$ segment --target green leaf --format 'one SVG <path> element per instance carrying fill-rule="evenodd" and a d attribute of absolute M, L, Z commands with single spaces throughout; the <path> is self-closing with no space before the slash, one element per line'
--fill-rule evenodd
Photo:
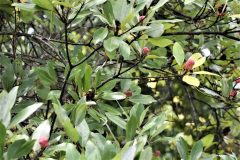
<path fill-rule="evenodd" d="M 86 149 L 85 154 L 87 160 L 101 160 L 101 155 L 100 151 L 96 145 L 97 144 L 95 144 L 91 141 L 89 140 L 86 145 Z"/>
<path fill-rule="evenodd" d="M 194 68 L 196 68 L 202 65 L 202 63 L 203 65 L 206 60 L 206 57 L 203 57 L 201 58 L 196 61 L 195 62 L 195 63 L 193 67 Z"/>
<path fill-rule="evenodd" d="M 235 15 L 230 15 L 231 18 L 240 18 L 240 14 L 233 14 Z"/>
<path fill-rule="evenodd" d="M 25 139 L 22 139 L 18 140 L 13 143 L 8 147 L 7 154 L 7 159 L 17 159 L 22 157 L 26 155 L 31 152 L 33 146 L 35 142 L 34 140 L 28 141 L 25 140 Z"/>
<path fill-rule="evenodd" d="M 127 16 L 125 16 L 123 20 L 121 22 L 121 28 L 124 32 L 125 31 L 127 27 L 126 27 L 128 23 L 129 23 L 133 20 L 136 15 L 136 12 L 132 11 L 130 11 Z"/>
<path fill-rule="evenodd" d="M 118 92 L 104 92 L 102 96 L 102 99 L 109 100 L 121 100 L 126 98 L 126 95 L 124 93 Z"/>
<path fill-rule="evenodd" d="M 118 116 L 114 115 L 110 113 L 106 113 L 107 118 L 118 126 L 123 129 L 126 129 L 126 122 Z"/>
<path fill-rule="evenodd" d="M 184 3 L 186 5 L 193 3 L 195 0 L 185 0 Z"/>
<path fill-rule="evenodd" d="M 121 160 L 134 160 L 134 159 L 137 149 L 136 141 L 134 141 L 133 145 L 128 148 L 124 153 L 122 156 Z"/>
<path fill-rule="evenodd" d="M 123 41 L 121 41 L 119 49 L 120 50 L 120 54 L 124 57 L 124 60 L 129 60 L 130 54 L 131 53 L 129 45 L 127 43 Z"/>
<path fill-rule="evenodd" d="M 135 95 L 130 97 L 129 100 L 134 103 L 149 104 L 154 103 L 152 102 L 156 102 L 156 101 L 152 96 L 148 95 L 144 95 L 140 94 L 142 95 Z"/>
<path fill-rule="evenodd" d="M 90 0 L 92 1 L 87 1 L 87 2 L 84 7 L 86 9 L 87 9 L 94 6 L 102 4 L 108 0 Z"/>
<path fill-rule="evenodd" d="M 108 52 L 112 52 L 113 51 L 119 47 L 119 38 L 117 37 L 112 37 L 104 41 L 104 47 Z"/>
<path fill-rule="evenodd" d="M 193 72 L 193 74 L 203 74 L 207 75 L 220 76 L 217 74 L 206 71 L 196 71 L 198 72 Z"/>
<path fill-rule="evenodd" d="M 68 160 L 80 160 L 80 156 L 81 156 L 77 149 L 76 150 L 76 146 L 70 143 L 68 143 L 66 149 L 66 155 L 65 159 Z"/>
<path fill-rule="evenodd" d="M 222 78 L 222 82 L 221 80 L 222 86 L 222 94 L 224 97 L 228 97 L 230 92 L 231 91 L 233 86 L 231 85 L 233 84 L 232 79 Z"/>
<path fill-rule="evenodd" d="M 153 136 L 158 133 L 160 128 L 162 128 L 164 122 L 166 118 L 165 114 L 164 112 L 160 114 L 156 117 L 154 117 L 150 119 L 149 120 L 143 127 L 140 133 L 141 135 L 145 132 L 150 130 L 150 134 Z"/>
<path fill-rule="evenodd" d="M 107 20 L 110 26 L 114 26 L 115 22 L 114 17 L 112 5 L 110 1 L 107 1 L 103 6 L 103 10 L 105 17 Z"/>
<path fill-rule="evenodd" d="M 32 0 L 36 5 L 44 9 L 52 11 L 54 10 L 54 6 L 53 5 L 50 1 L 51 0 Z"/>
<path fill-rule="evenodd" d="M 8 0 L 0 0 L 0 5 L 3 5 L 10 4 L 12 3 Z"/>
<path fill-rule="evenodd" d="M 8 65 L 4 67 L 4 70 L 2 74 L 1 81 L 2 79 L 2 84 L 5 90 L 10 91 L 12 88 L 14 84 L 15 78 L 14 69 L 12 64 L 8 64 Z"/>
<path fill-rule="evenodd" d="M 149 38 L 148 41 L 154 45 L 160 47 L 166 47 L 174 43 L 172 42 L 174 41 L 164 38 Z"/>
<path fill-rule="evenodd" d="M 120 22 L 122 22 L 128 14 L 131 8 L 131 5 L 128 5 L 126 0 L 113 0 L 115 1 L 111 1 L 113 9 L 113 11 L 115 19 L 116 19 Z"/>
<path fill-rule="evenodd" d="M 93 39 L 94 44 L 96 44 L 103 41 L 107 36 L 108 34 L 108 30 L 109 29 L 105 28 L 102 27 L 98 29 L 94 32 Z"/>
<path fill-rule="evenodd" d="M 154 11 L 158 10 L 159 8 L 163 6 L 163 5 L 169 1 L 170 0 L 161 0 L 151 9 Z"/>
<path fill-rule="evenodd" d="M 4 125 L 2 125 L 4 124 L 0 122 L 0 134 L 1 132 L 0 137 L 0 159 L 2 160 L 3 158 L 3 152 L 5 141 L 6 133 L 6 129 Z"/>
<path fill-rule="evenodd" d="M 188 145 L 182 137 L 180 137 L 177 141 L 177 148 L 178 152 L 180 155 L 181 159 L 186 160 L 188 159 Z"/>
<path fill-rule="evenodd" d="M 92 78 L 91 80 L 92 73 L 92 69 L 90 65 L 86 65 L 84 78 L 83 83 L 84 90 L 85 92 L 89 91 L 89 90 L 92 86 Z"/>
<path fill-rule="evenodd" d="M 177 42 L 175 42 L 173 46 L 173 55 L 176 60 L 176 62 L 179 63 L 177 64 L 181 66 L 183 64 L 185 56 L 184 52 L 181 45 Z"/>
<path fill-rule="evenodd" d="M 132 139 L 134 136 L 136 132 L 137 126 L 138 126 L 137 119 L 135 115 L 131 115 L 131 116 L 128 122 L 127 121 L 126 130 L 126 140 L 128 141 L 132 140 Z"/>
<path fill-rule="evenodd" d="M 61 125 L 63 126 L 67 136 L 74 142 L 77 142 L 79 139 L 79 135 L 77 131 L 74 127 L 69 118 L 67 115 L 67 113 L 65 109 L 59 104 L 54 103 L 53 106 L 58 119 Z"/>
<path fill-rule="evenodd" d="M 141 152 L 139 160 L 152 160 L 152 148 L 150 147 L 148 147 L 142 151 Z"/>
<path fill-rule="evenodd" d="M 147 26 L 138 26 L 136 27 L 135 27 L 128 32 L 128 33 L 132 33 L 146 30 L 151 29 L 151 27 Z"/>
<path fill-rule="evenodd" d="M 191 160 L 196 160 L 200 159 L 201 155 L 203 151 L 203 144 L 201 140 L 199 141 L 197 141 L 194 145 L 191 151 L 190 158 L 191 156 Z"/>
<path fill-rule="evenodd" d="M 116 145 L 111 143 L 110 141 L 109 141 L 105 143 L 104 148 L 102 154 L 102 160 L 112 160 L 113 158 L 116 154 L 117 150 L 116 149 Z"/>
<path fill-rule="evenodd" d="M 200 84 L 200 83 L 199 79 L 196 78 L 192 76 L 184 75 L 186 76 L 183 76 L 182 80 L 188 84 L 191 85 L 198 87 Z"/>
<path fill-rule="evenodd" d="M 205 150 L 214 144 L 213 141 L 214 139 L 214 135 L 213 134 L 209 134 L 207 135 L 201 139 L 202 142 Z"/>
<path fill-rule="evenodd" d="M 163 34 L 164 30 L 164 25 L 161 23 L 159 22 L 155 23 L 157 22 L 151 24 L 148 26 L 152 28 L 149 28 L 147 31 L 146 29 L 146 34 L 150 36 L 155 38 L 159 37 Z"/>
<path fill-rule="evenodd" d="M 63 126 L 65 131 L 67 135 L 73 142 L 77 142 L 79 139 L 79 135 L 76 129 L 75 129 L 73 125 L 70 121 L 70 119 L 66 119 L 63 123 Z"/>
<path fill-rule="evenodd" d="M 104 86 L 99 89 L 101 91 L 108 91 L 108 92 L 112 90 L 115 86 L 117 84 L 117 80 L 113 80 L 103 85 Z"/>
<path fill-rule="evenodd" d="M 52 75 L 50 74 L 49 73 L 46 69 L 38 67 L 39 68 L 34 68 L 34 71 L 38 76 L 41 82 L 45 84 L 49 85 L 54 83 L 54 79 Z"/>
<path fill-rule="evenodd" d="M 10 128 L 22 122 L 30 116 L 38 109 L 44 104 L 42 103 L 36 103 L 27 107 L 22 110 L 15 116 L 14 117 L 9 126 L 9 128 Z"/>
<path fill-rule="evenodd" d="M 210 95 L 220 97 L 220 95 L 214 91 L 207 88 L 200 88 L 200 90 Z M 228 97 L 229 95 L 230 90 L 227 95 Z"/>
<path fill-rule="evenodd" d="M 54 0 L 56 1 L 52 1 L 53 5 L 57 6 L 55 5 L 61 5 L 67 8 L 73 8 L 73 5 L 68 2 L 61 2 Z"/>
<path fill-rule="evenodd" d="M 80 105 L 76 108 L 75 119 L 75 125 L 79 125 L 85 117 L 87 109 L 87 107 L 86 103 L 84 103 Z"/>
<path fill-rule="evenodd" d="M 13 88 L 12 88 L 10 92 L 8 94 L 4 92 L 3 91 L 0 95 L 0 110 L 1 112 L 0 117 L 0 121 L 6 126 L 4 127 L 8 127 L 9 124 L 11 119 L 11 110 L 14 105 L 14 104 L 16 100 L 18 90 L 18 86 L 17 86 Z"/>
<path fill-rule="evenodd" d="M 88 125 L 85 119 L 80 123 L 80 124 L 76 126 L 76 128 L 78 132 L 79 136 L 80 134 L 80 138 L 79 140 L 81 145 L 84 146 L 85 146 L 87 142 L 90 135 L 90 130 Z"/>
<path fill-rule="evenodd" d="M 19 8 L 21 10 L 23 10 L 29 12 L 33 12 L 37 10 L 36 7 L 36 5 L 35 4 L 25 3 L 13 3 L 12 6 Z"/>

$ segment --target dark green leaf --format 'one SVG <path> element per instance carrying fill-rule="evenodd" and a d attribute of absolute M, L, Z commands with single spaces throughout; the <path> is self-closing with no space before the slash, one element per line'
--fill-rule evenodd
<path fill-rule="evenodd" d="M 0 159 L 3 159 L 3 152 L 5 140 L 6 134 L 6 129 L 4 125 L 0 122 L 0 134 L 1 132 L 0 137 Z"/>
<path fill-rule="evenodd" d="M 135 135 L 136 131 L 138 125 L 136 116 L 135 115 L 131 115 L 131 116 L 128 122 L 127 121 L 126 130 L 126 140 L 128 141 L 132 140 L 133 136 Z"/>
<path fill-rule="evenodd" d="M 173 49 L 173 56 L 175 57 L 176 61 L 178 64 L 178 65 L 182 65 L 184 61 L 185 55 L 181 45 L 177 42 L 175 44 L 174 42 Z"/>
<path fill-rule="evenodd" d="M 38 109 L 44 104 L 42 103 L 36 103 L 32 105 L 25 108 L 21 111 L 15 116 L 14 117 L 9 126 L 9 128 L 10 128 L 22 122 L 30 116 Z"/>
<path fill-rule="evenodd" d="M 182 137 L 180 137 L 177 141 L 177 147 L 178 153 L 179 153 L 181 158 L 184 160 L 188 160 L 188 156 L 189 152 L 188 149 L 188 145 Z"/>
<path fill-rule="evenodd" d="M 108 29 L 106 28 L 100 28 L 98 29 L 94 32 L 93 39 L 94 44 L 96 44 L 103 41 L 107 36 L 108 34 Z"/>
<path fill-rule="evenodd" d="M 17 159 L 22 157 L 26 155 L 31 152 L 33 146 L 35 142 L 34 140 L 28 141 L 25 140 L 25 139 L 21 139 L 14 142 L 14 143 L 10 145 L 7 151 L 7 155 L 8 159 Z"/>
<path fill-rule="evenodd" d="M 144 95 L 140 94 L 142 95 L 136 95 L 129 98 L 130 101 L 134 103 L 149 104 L 150 104 L 157 101 L 151 96 L 149 95 Z"/>
<path fill-rule="evenodd" d="M 202 154 L 203 150 L 203 144 L 201 140 L 199 141 L 197 141 L 194 145 L 191 151 L 190 157 L 191 155 L 191 160 L 199 160 Z"/>

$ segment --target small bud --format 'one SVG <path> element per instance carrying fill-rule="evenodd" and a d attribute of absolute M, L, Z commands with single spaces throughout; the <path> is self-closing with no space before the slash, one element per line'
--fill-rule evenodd
<path fill-rule="evenodd" d="M 190 71 L 188 70 L 192 70 L 193 66 L 194 66 L 195 62 L 193 59 L 189 58 L 184 65 L 184 69 Z"/>
<path fill-rule="evenodd" d="M 225 15 L 225 13 L 218 13 L 219 18 L 220 17 L 224 17 Z"/>
<path fill-rule="evenodd" d="M 231 91 L 229 95 L 231 97 L 235 97 L 237 95 L 237 91 L 235 90 L 231 90 Z"/>
<path fill-rule="evenodd" d="M 125 97 L 131 97 L 132 95 L 132 91 L 128 90 L 123 93 L 127 96 Z"/>
<path fill-rule="evenodd" d="M 147 56 L 150 51 L 151 50 L 147 47 L 144 47 L 143 50 L 143 55 L 146 56 Z"/>
<path fill-rule="evenodd" d="M 236 84 L 240 83 L 240 77 L 238 77 L 235 81 Z"/>
<path fill-rule="evenodd" d="M 156 157 L 160 157 L 161 153 L 159 150 L 156 150 L 154 153 L 155 158 Z"/>
<path fill-rule="evenodd" d="M 143 21 L 145 18 L 145 16 L 140 16 L 139 19 L 139 21 Z"/>
<path fill-rule="evenodd" d="M 43 148 L 47 148 L 49 146 L 48 142 L 48 138 L 45 136 L 39 138 L 39 143 L 42 149 Z"/>

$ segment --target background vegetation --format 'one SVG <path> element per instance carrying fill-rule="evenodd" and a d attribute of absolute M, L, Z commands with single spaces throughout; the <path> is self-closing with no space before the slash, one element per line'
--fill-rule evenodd
<path fill-rule="evenodd" d="M 78 160 L 129 160 L 174 159 L 195 160 L 199 159 L 210 160 L 220 159 L 227 160 L 235 160 L 239 158 L 240 132 L 240 114 L 238 90 L 240 83 L 240 62 L 240 26 L 240 2 L 235 0 L 60 0 L 0 0 L 0 86 L 1 90 L 0 99 L 0 159 L 55 159 Z"/>

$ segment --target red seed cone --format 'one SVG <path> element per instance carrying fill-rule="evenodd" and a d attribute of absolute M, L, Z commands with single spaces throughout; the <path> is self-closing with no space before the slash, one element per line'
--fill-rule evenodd
<path fill-rule="evenodd" d="M 156 150 L 154 153 L 155 158 L 156 157 L 160 157 L 161 153 L 160 150 Z"/>
<path fill-rule="evenodd" d="M 128 90 L 123 93 L 127 96 L 125 97 L 131 97 L 132 95 L 132 91 Z"/>
<path fill-rule="evenodd" d="M 139 19 L 139 21 L 143 21 L 145 18 L 145 16 L 140 16 Z"/>
<path fill-rule="evenodd" d="M 147 56 L 150 51 L 151 50 L 147 47 L 144 47 L 143 50 L 143 55 L 146 56 Z"/>
<path fill-rule="evenodd" d="M 239 76 L 236 80 L 235 78 L 235 82 L 236 84 L 240 83 L 240 77 Z"/>
<path fill-rule="evenodd" d="M 195 63 L 195 61 L 193 59 L 189 58 L 184 65 L 183 69 L 184 67 L 184 69 L 190 71 L 188 70 L 192 70 Z"/>
<path fill-rule="evenodd" d="M 237 95 L 237 91 L 235 90 L 231 90 L 229 96 L 231 97 L 235 97 Z"/>
<path fill-rule="evenodd" d="M 39 143 L 41 147 L 41 148 L 45 148 L 49 146 L 48 140 L 49 139 L 45 136 L 39 138 Z"/>

